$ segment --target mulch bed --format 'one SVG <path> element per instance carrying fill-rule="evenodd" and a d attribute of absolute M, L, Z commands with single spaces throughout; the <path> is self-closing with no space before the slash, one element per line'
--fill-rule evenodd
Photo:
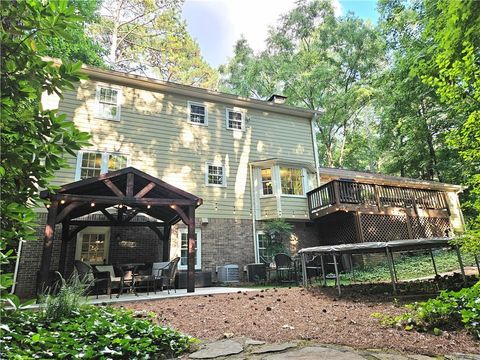
<path fill-rule="evenodd" d="M 161 324 L 166 325 L 203 340 L 215 340 L 225 337 L 247 337 L 272 343 L 293 340 L 309 340 L 319 343 L 346 345 L 361 349 L 390 349 L 410 353 L 430 355 L 454 353 L 460 352 L 480 354 L 480 343 L 465 331 L 445 332 L 439 336 L 384 327 L 370 314 L 377 313 L 396 315 L 404 311 L 403 306 L 393 302 L 391 297 L 379 295 L 360 296 L 360 295 L 337 298 L 333 289 L 306 290 L 301 288 L 280 288 L 229 294 L 187 297 L 124 304 L 124 306 L 136 310 L 152 311 L 158 314 L 158 320 Z"/>

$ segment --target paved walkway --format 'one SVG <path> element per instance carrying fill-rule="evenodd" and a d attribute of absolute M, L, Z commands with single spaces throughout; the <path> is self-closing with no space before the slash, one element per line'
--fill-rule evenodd
<path fill-rule="evenodd" d="M 454 360 L 480 360 L 480 355 L 466 354 L 455 354 L 433 357 L 422 355 L 407 355 L 398 353 L 372 350 L 358 350 L 344 346 L 317 344 L 309 342 L 291 342 L 276 344 L 265 344 L 265 342 L 244 338 L 233 338 L 205 344 L 197 351 L 184 356 L 180 359 L 186 359 L 249 360 L 333 360 L 431 360 L 435 359 Z"/>

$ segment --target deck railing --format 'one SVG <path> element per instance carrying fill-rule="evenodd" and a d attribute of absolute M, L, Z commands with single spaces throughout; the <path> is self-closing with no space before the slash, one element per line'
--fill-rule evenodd
<path fill-rule="evenodd" d="M 350 204 L 368 206 L 376 206 L 380 210 L 386 207 L 417 208 L 428 209 L 448 209 L 444 192 L 433 190 L 381 185 L 341 180 L 333 180 L 307 193 L 309 209 L 311 213 L 325 209 L 335 205 Z"/>

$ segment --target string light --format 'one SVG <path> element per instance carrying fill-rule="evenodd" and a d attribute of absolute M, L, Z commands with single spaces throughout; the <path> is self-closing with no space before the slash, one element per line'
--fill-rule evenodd
<path fill-rule="evenodd" d="M 235 216 L 236 212 L 236 209 L 234 205 L 233 209 L 233 213 Z"/>
<path fill-rule="evenodd" d="M 252 209 L 250 209 L 249 214 L 251 217 L 252 215 Z"/>
<path fill-rule="evenodd" d="M 218 203 L 215 203 L 215 211 L 218 211 Z"/>
<path fill-rule="evenodd" d="M 93 201 L 90 205 L 91 207 L 95 207 L 95 203 Z"/>
<path fill-rule="evenodd" d="M 147 209 L 150 209 L 151 207 L 151 205 L 147 205 Z"/>
<path fill-rule="evenodd" d="M 46 208 L 50 208 L 50 204 L 48 204 L 47 203 Z"/>
<path fill-rule="evenodd" d="M 306 210 L 304 215 L 305 215 L 306 218 L 307 216 L 307 212 Z"/>
<path fill-rule="evenodd" d="M 62 199 L 60 202 L 61 204 L 65 204 L 65 200 Z"/>
<path fill-rule="evenodd" d="M 292 217 L 295 218 L 295 210 L 293 210 L 292 213 Z"/>

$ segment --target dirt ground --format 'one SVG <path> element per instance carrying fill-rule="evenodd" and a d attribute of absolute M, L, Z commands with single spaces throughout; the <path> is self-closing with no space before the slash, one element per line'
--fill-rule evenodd
<path fill-rule="evenodd" d="M 378 320 L 372 317 L 371 313 L 381 313 L 394 315 L 402 312 L 404 307 L 380 296 L 356 298 L 337 298 L 334 292 L 311 291 L 295 288 L 266 289 L 252 292 L 176 298 L 145 302 L 130 303 L 123 306 L 136 310 L 145 310 L 157 313 L 159 322 L 202 340 L 215 340 L 225 337 L 242 336 L 274 343 L 292 340 L 310 340 L 318 343 L 346 345 L 361 349 L 390 349 L 413 354 L 435 355 L 461 352 L 480 354 L 480 342 L 464 331 L 458 332 L 446 332 L 438 337 L 432 334 L 405 331 L 381 326 Z"/>

